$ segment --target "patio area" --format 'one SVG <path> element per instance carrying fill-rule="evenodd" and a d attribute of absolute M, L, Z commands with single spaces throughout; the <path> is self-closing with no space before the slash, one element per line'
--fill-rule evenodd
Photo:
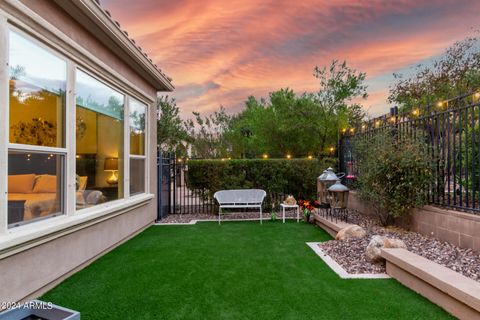
<path fill-rule="evenodd" d="M 308 319 L 454 319 L 440 308 L 392 279 L 352 280 L 340 279 L 305 243 L 331 240 L 330 236 L 321 229 L 310 224 L 290 222 L 285 223 L 268 221 L 263 223 L 243 222 L 225 222 L 220 226 L 214 222 L 203 222 L 187 226 L 152 226 L 134 238 L 115 249 L 74 275 L 40 298 L 81 312 L 83 319 Z"/>

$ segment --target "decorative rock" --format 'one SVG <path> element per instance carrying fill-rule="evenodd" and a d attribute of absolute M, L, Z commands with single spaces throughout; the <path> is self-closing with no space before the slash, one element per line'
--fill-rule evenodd
<path fill-rule="evenodd" d="M 366 236 L 367 234 L 365 230 L 361 227 L 357 225 L 351 225 L 349 226 L 344 228 L 339 231 L 336 236 L 336 240 L 344 240 L 354 238 L 362 238 Z"/>
<path fill-rule="evenodd" d="M 366 258 L 370 261 L 375 262 L 381 261 L 382 259 L 380 255 L 381 251 L 381 249 L 384 245 L 384 243 L 385 237 L 377 235 L 374 235 L 371 239 L 371 240 L 366 249 L 365 254 Z"/>
<path fill-rule="evenodd" d="M 378 262 L 384 260 L 381 256 L 381 248 L 400 248 L 407 249 L 406 245 L 402 240 L 383 237 L 384 236 L 374 235 L 366 249 L 365 253 L 367 260 L 374 262 Z"/>
<path fill-rule="evenodd" d="M 379 222 L 370 217 L 359 214 L 352 210 L 349 214 L 349 220 L 363 227 L 367 232 L 367 236 L 363 238 L 354 238 L 343 241 L 332 240 L 320 243 L 319 246 L 323 251 L 343 267 L 348 273 L 386 273 L 385 265 L 381 263 L 373 263 L 367 260 L 365 250 L 369 243 L 372 235 L 380 235 L 390 238 L 401 239 L 407 246 L 408 250 L 419 255 L 462 274 L 467 277 L 480 282 L 480 252 L 470 249 L 457 247 L 447 242 L 444 242 L 434 238 L 396 228 L 385 228 L 379 225 Z M 184 217 L 188 215 L 168 215 L 166 219 L 171 219 L 175 216 L 180 216 Z M 293 209 L 286 214 L 294 213 Z"/>
<path fill-rule="evenodd" d="M 384 243 L 384 248 L 400 248 L 407 249 L 407 247 L 403 240 L 389 238 L 385 238 Z"/>

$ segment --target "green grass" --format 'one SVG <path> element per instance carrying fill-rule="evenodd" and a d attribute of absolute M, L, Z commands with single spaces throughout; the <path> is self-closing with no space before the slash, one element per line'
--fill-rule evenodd
<path fill-rule="evenodd" d="M 392 279 L 354 280 L 342 280 L 304 243 L 310 241 L 324 241 L 331 238 L 322 229 L 302 223 L 267 222 L 262 225 L 254 222 L 227 222 L 220 226 L 215 223 L 201 223 L 191 226 L 153 226 L 69 278 L 40 299 L 80 311 L 82 320 L 91 319 L 428 319 L 451 319 L 449 315 L 437 306 Z"/>

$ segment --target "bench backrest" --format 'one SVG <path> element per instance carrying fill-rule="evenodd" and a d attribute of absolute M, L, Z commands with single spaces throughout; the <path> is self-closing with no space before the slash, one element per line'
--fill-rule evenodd
<path fill-rule="evenodd" d="M 235 190 L 224 190 L 218 191 L 214 194 L 214 198 L 218 201 L 219 204 L 261 204 L 266 196 L 266 191 L 259 189 L 237 189 Z"/>

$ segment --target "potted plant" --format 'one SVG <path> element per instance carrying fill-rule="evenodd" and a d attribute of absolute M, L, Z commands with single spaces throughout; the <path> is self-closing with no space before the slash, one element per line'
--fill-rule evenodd
<path fill-rule="evenodd" d="M 306 222 L 310 222 L 310 218 L 312 213 L 314 209 L 315 208 L 313 204 L 314 202 L 307 200 L 299 200 L 298 203 L 300 209 L 303 214 L 304 218 L 304 219 Z"/>

